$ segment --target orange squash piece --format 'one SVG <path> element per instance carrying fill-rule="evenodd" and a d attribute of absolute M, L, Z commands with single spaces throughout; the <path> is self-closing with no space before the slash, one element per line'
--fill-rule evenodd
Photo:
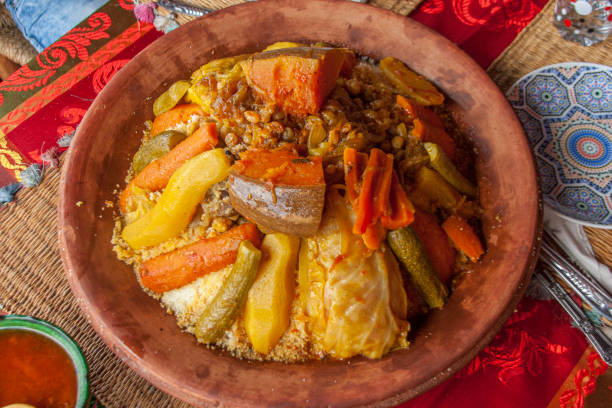
<path fill-rule="evenodd" d="M 267 102 L 276 104 L 286 113 L 299 115 L 314 114 L 318 112 L 323 103 L 334 87 L 340 72 L 349 72 L 355 58 L 351 51 L 337 48 L 324 48 L 296 47 L 259 53 L 252 56 L 241 63 L 249 85 L 257 91 Z"/>
<path fill-rule="evenodd" d="M 299 157 L 294 151 L 285 149 L 267 150 L 247 150 L 230 170 L 229 183 L 229 194 L 232 205 L 236 211 L 259 227 L 265 233 L 279 232 L 296 236 L 310 236 L 315 234 L 320 223 L 323 210 L 326 187 L 324 177 L 321 157 Z"/>

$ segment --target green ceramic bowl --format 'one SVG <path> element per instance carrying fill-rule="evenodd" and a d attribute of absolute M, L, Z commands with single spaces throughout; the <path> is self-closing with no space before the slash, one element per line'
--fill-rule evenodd
<path fill-rule="evenodd" d="M 88 368 L 84 355 L 74 340 L 67 335 L 62 329 L 46 321 L 27 316 L 17 315 L 0 315 L 0 330 L 25 330 L 37 333 L 50 339 L 62 347 L 62 348 L 69 356 L 76 370 L 77 384 L 77 395 L 75 407 L 82 408 L 86 406 L 89 401 L 89 391 Z"/>

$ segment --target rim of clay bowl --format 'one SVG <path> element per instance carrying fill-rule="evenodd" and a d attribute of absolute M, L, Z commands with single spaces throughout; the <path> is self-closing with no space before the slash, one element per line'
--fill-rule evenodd
<path fill-rule="evenodd" d="M 218 404 L 236 406 L 273 404 L 260 393 L 241 397 L 223 390 L 245 386 L 238 379 L 227 379 L 226 384 L 216 384 L 211 378 L 197 387 L 174 377 L 151 356 L 145 358 L 131 347 L 131 339 L 118 336 L 108 315 L 109 299 L 94 298 L 79 282 L 86 272 L 78 260 L 84 256 L 75 252 L 72 246 L 78 244 L 76 233 L 83 225 L 74 224 L 79 220 L 75 208 L 77 183 L 68 180 L 68 173 L 78 178 L 84 168 L 73 159 L 77 154 L 81 160 L 88 153 L 84 146 L 79 146 L 80 140 L 88 141 L 85 123 L 92 124 L 94 118 L 103 114 L 111 100 L 107 98 L 113 88 L 133 80 L 132 76 L 146 61 L 146 50 L 166 50 L 191 27 L 208 28 L 222 19 L 235 20 L 239 17 L 262 16 L 261 9 L 277 11 L 281 7 L 293 16 L 310 8 L 322 7 L 326 10 L 347 10 L 372 23 L 374 17 L 392 21 L 397 31 L 404 30 L 404 35 L 417 34 L 446 51 L 460 62 L 462 72 L 469 70 L 472 81 L 477 81 L 494 101 L 485 105 L 497 107 L 516 138 L 512 140 L 524 156 L 527 167 L 521 170 L 530 177 L 527 188 L 532 196 L 520 197 L 521 204 L 529 206 L 529 222 L 522 221 L 519 226 L 523 232 L 520 251 L 520 264 L 504 265 L 505 269 L 512 267 L 512 279 L 506 279 L 503 285 L 512 285 L 511 290 L 505 289 L 502 301 L 495 305 L 495 314 L 488 312 L 485 318 L 479 320 L 479 332 L 470 331 L 459 347 L 455 346 L 441 368 L 436 365 L 424 368 L 418 379 L 402 380 L 404 371 L 398 365 L 404 357 L 401 351 L 394 352 L 375 362 L 359 358 L 343 362 L 306 363 L 300 367 L 326 375 L 345 369 L 347 364 L 354 374 L 377 372 L 387 368 L 401 372 L 389 372 L 380 390 L 372 389 L 357 396 L 342 390 L 341 400 L 334 404 L 369 406 L 389 406 L 405 401 L 442 382 L 470 361 L 495 335 L 504 324 L 521 298 L 535 266 L 542 220 L 542 208 L 534 162 L 526 137 L 513 111 L 503 95 L 483 70 L 469 57 L 448 40 L 419 23 L 397 14 L 368 5 L 335 0 L 283 1 L 262 0 L 257 2 L 248 2 L 221 10 L 189 23 L 160 38 L 129 62 L 100 93 L 86 114 L 74 138 L 62 171 L 60 186 L 59 219 L 59 231 L 60 251 L 68 280 L 81 308 L 98 334 L 114 353 L 139 374 L 158 387 L 171 394 L 196 405 Z M 263 370 L 256 380 L 272 381 L 272 372 L 278 382 L 291 381 L 289 370 L 279 363 L 240 363 L 240 369 L 233 373 L 242 381 L 256 364 Z M 316 404 L 330 405 L 326 398 L 341 392 L 334 384 L 324 384 L 330 388 L 317 391 L 309 388 Z M 475 103 L 469 93 L 462 92 L 451 98 L 466 104 Z M 457 80 L 431 77 L 435 83 L 437 78 L 448 88 Z M 93 203 L 87 203 L 80 211 L 97 213 Z M 489 192 L 487 205 L 501 205 Z M 365 384 L 358 386 L 349 382 L 345 385 L 357 393 Z M 221 362 L 229 357 L 221 352 L 213 356 Z M 495 260 L 485 256 L 489 269 Z M 489 181 L 483 187 L 490 190 L 495 182 Z M 297 394 L 286 404 L 296 404 Z M 202 63 L 213 56 L 203 55 Z M 286 35 L 285 40 L 300 40 Z M 493 165 L 489 158 L 486 165 Z M 318 381 L 313 375 L 309 380 Z M 323 34 L 318 39 L 326 40 Z M 352 37 L 347 42 L 351 46 Z"/>

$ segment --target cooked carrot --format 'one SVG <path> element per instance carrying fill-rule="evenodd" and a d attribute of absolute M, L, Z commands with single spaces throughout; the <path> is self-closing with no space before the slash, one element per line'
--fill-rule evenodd
<path fill-rule="evenodd" d="M 365 232 L 362 236 L 363 241 L 367 248 L 374 250 L 378 249 L 381 243 L 385 240 L 387 230 L 382 226 L 381 221 L 377 221 L 371 224 L 367 227 Z"/>
<path fill-rule="evenodd" d="M 374 154 L 383 156 L 378 159 L 382 164 L 379 179 L 376 184 L 373 197 L 374 199 L 374 217 L 379 218 L 388 213 L 389 203 L 393 169 L 393 154 L 384 154 L 380 149 L 373 149 Z"/>
<path fill-rule="evenodd" d="M 350 202 L 355 205 L 359 195 L 360 189 L 360 180 L 367 164 L 368 158 L 366 154 L 358 152 L 354 148 L 346 147 L 343 153 L 344 167 L 346 191 Z"/>
<path fill-rule="evenodd" d="M 387 214 L 383 215 L 381 218 L 382 225 L 387 229 L 392 230 L 402 228 L 411 224 L 414 219 L 414 215 L 415 209 L 399 182 L 399 179 L 395 171 L 392 172 L 391 187 L 389 197 L 389 206 Z"/>
<path fill-rule="evenodd" d="M 373 195 L 375 191 L 377 183 L 379 183 L 383 169 L 384 159 L 385 156 L 380 149 L 372 149 L 369 158 L 368 163 L 363 173 L 363 178 L 362 185 L 357 202 L 357 208 L 354 208 L 356 215 L 356 219 L 353 228 L 353 233 L 357 234 L 361 234 L 365 233 L 367 227 L 372 223 L 374 215 L 374 204 Z"/>
<path fill-rule="evenodd" d="M 448 283 L 453 272 L 456 255 L 456 251 L 451 245 L 445 232 L 440 226 L 434 216 L 424 211 L 417 210 L 414 215 L 414 221 L 411 226 L 421 240 L 427 255 L 439 277 L 444 283 Z"/>
<path fill-rule="evenodd" d="M 168 129 L 181 123 L 185 123 L 189 121 L 193 115 L 199 115 L 203 117 L 204 113 L 200 106 L 193 104 L 182 104 L 184 105 L 179 105 L 170 110 L 159 115 L 154 119 L 151 130 L 152 137 Z"/>
<path fill-rule="evenodd" d="M 145 261 L 140 270 L 141 284 L 154 292 L 160 293 L 181 287 L 207 274 L 221 269 L 235 262 L 240 243 L 245 240 L 251 241 L 258 249 L 261 244 L 261 235 L 254 224 L 246 223 L 235 227 L 216 237 L 201 240 L 186 246 Z"/>
<path fill-rule="evenodd" d="M 120 208 L 121 212 L 125 214 L 126 213 L 130 211 L 130 198 L 132 197 L 133 193 L 132 187 L 134 186 L 134 180 L 132 180 L 121 193 L 119 199 Z"/>
<path fill-rule="evenodd" d="M 444 125 L 440 119 L 433 111 L 426 107 L 413 101 L 411 101 L 399 94 L 396 97 L 396 103 L 400 106 L 414 119 L 419 119 L 432 125 L 443 129 Z"/>
<path fill-rule="evenodd" d="M 134 179 L 134 184 L 139 187 L 151 191 L 157 191 L 163 189 L 174 172 L 189 159 L 197 155 L 213 148 L 218 142 L 215 122 L 210 122 L 205 124 L 198 129 L 190 136 L 181 142 L 166 154 L 158 159 L 148 164 Z"/>
<path fill-rule="evenodd" d="M 451 160 L 455 160 L 456 148 L 454 140 L 446 133 L 444 129 L 430 124 L 430 123 L 420 119 L 415 119 L 413 123 L 414 126 L 411 133 L 412 136 L 424 142 L 430 142 L 439 145 L 445 153 Z"/>
<path fill-rule="evenodd" d="M 480 257 L 484 252 L 481 242 L 470 225 L 462 218 L 452 214 L 442 225 L 442 227 L 456 248 L 463 252 L 473 262 L 477 262 Z"/>

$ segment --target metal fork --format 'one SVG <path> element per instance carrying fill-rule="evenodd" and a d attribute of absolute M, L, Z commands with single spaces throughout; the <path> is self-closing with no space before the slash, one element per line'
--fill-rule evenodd
<path fill-rule="evenodd" d="M 554 277 L 547 265 L 540 264 L 540 268 L 536 272 L 534 276 L 559 303 L 569 315 L 580 330 L 584 333 L 588 340 L 601 357 L 608 365 L 612 365 L 612 342 L 601 330 L 590 321 L 582 309 L 577 305 Z"/>
<path fill-rule="evenodd" d="M 159 6 L 164 8 L 170 11 L 187 15 L 191 16 L 198 17 L 205 15 L 216 10 L 206 8 L 193 6 L 176 1 L 170 0 L 158 0 L 157 3 Z"/>

